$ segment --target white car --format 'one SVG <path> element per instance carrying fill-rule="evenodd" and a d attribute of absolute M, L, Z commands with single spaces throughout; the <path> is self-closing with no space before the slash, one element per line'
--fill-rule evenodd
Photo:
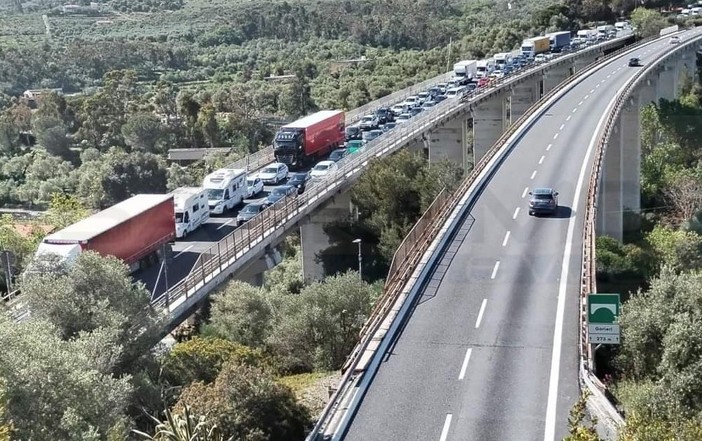
<path fill-rule="evenodd" d="M 330 173 L 332 173 L 338 170 L 338 166 L 336 162 L 327 160 L 319 162 L 310 172 L 312 178 L 317 178 L 325 176 Z"/>
<path fill-rule="evenodd" d="M 265 184 L 272 184 L 276 185 L 282 180 L 286 179 L 288 174 L 288 166 L 285 164 L 276 162 L 268 165 L 261 170 L 258 174 L 258 178 Z"/>
<path fill-rule="evenodd" d="M 679 36 L 672 36 L 670 39 L 670 44 L 679 44 L 681 41 Z"/>
<path fill-rule="evenodd" d="M 406 122 L 410 119 L 411 119 L 412 115 L 408 113 L 403 113 L 396 117 L 395 122 L 397 124 L 402 124 Z"/>
<path fill-rule="evenodd" d="M 547 59 L 545 55 L 543 54 L 539 54 L 534 58 L 534 62 L 537 63 L 541 63 L 547 61 Z"/>
<path fill-rule="evenodd" d="M 264 188 L 263 181 L 258 177 L 251 177 L 246 180 L 247 192 L 247 199 L 251 198 L 256 195 L 262 192 Z"/>
<path fill-rule="evenodd" d="M 418 96 L 408 96 L 402 104 L 404 104 L 410 107 L 410 108 L 415 107 L 419 107 L 421 104 L 420 100 Z"/>

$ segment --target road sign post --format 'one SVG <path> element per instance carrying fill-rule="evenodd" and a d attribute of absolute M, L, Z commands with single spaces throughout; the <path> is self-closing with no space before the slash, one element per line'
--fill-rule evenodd
<path fill-rule="evenodd" d="M 588 318 L 588 335 L 589 343 L 594 344 L 620 344 L 620 328 L 618 322 L 620 311 L 620 294 L 600 294 L 590 293 L 588 296 L 587 308 Z"/>

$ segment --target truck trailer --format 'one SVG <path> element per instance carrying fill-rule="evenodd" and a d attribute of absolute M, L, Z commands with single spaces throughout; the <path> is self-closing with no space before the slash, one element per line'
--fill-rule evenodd
<path fill-rule="evenodd" d="M 313 114 L 281 127 L 276 134 L 274 142 L 274 153 L 277 162 L 285 163 L 291 169 L 298 169 L 326 155 L 333 150 L 343 145 L 345 141 L 345 117 L 343 111 L 335 110 L 324 110 Z"/>
<path fill-rule="evenodd" d="M 461 84 L 466 84 L 476 78 L 477 70 L 477 60 L 463 60 L 454 64 L 453 74 L 454 72 L 454 79 L 458 79 Z"/>
<path fill-rule="evenodd" d="M 571 35 L 570 31 L 561 31 L 545 34 L 549 37 L 550 43 L 550 52 L 556 53 L 561 52 L 565 48 L 570 47 L 571 39 Z"/>
<path fill-rule="evenodd" d="M 139 194 L 45 237 L 39 245 L 36 256 L 49 254 L 58 255 L 61 260 L 69 264 L 73 262 L 83 250 L 94 251 L 104 256 L 113 256 L 122 260 L 133 272 L 152 263 L 162 257 L 159 253 L 161 246 L 175 239 L 174 202 L 172 195 Z M 27 269 L 31 271 L 31 263 Z"/>
<path fill-rule="evenodd" d="M 540 36 L 526 39 L 522 42 L 521 49 L 523 55 L 531 59 L 533 59 L 536 55 L 550 51 L 550 38 L 547 36 Z"/>

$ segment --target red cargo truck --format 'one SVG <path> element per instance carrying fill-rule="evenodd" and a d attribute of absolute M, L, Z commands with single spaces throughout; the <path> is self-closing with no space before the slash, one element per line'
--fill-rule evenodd
<path fill-rule="evenodd" d="M 132 272 L 144 265 L 158 260 L 158 252 L 162 245 L 175 239 L 174 204 L 173 195 L 140 194 L 133 197 L 45 237 L 37 250 L 37 254 L 56 254 L 71 263 L 83 250 L 91 250 L 105 256 L 109 255 L 117 257 L 129 265 Z"/>
<path fill-rule="evenodd" d="M 281 127 L 276 134 L 274 142 L 274 153 L 277 161 L 288 165 L 290 169 L 299 168 L 311 163 L 327 154 L 332 150 L 344 144 L 345 138 L 345 117 L 343 111 L 335 110 L 318 111 L 294 122 Z"/>

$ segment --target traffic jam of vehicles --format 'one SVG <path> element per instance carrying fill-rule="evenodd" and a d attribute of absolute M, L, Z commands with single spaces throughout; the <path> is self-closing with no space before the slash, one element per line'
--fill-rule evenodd
<path fill-rule="evenodd" d="M 312 182 L 335 174 L 347 157 L 363 150 L 366 145 L 446 100 L 455 100 L 474 90 L 489 86 L 495 80 L 534 64 L 546 61 L 560 53 L 573 51 L 617 36 L 617 32 L 631 29 L 627 21 L 578 32 L 573 37 L 569 31 L 555 32 L 542 36 L 525 39 L 517 51 L 496 54 L 487 60 L 466 60 L 455 63 L 451 77 L 446 83 L 440 83 L 405 98 L 402 102 L 376 109 L 351 125 L 345 126 L 345 112 L 338 110 L 323 110 L 283 126 L 276 133 L 273 146 L 276 161 L 256 171 L 225 168 L 212 172 L 204 178 L 201 186 L 177 188 L 167 195 L 138 195 L 46 237 L 36 254 L 54 254 L 70 264 L 82 250 L 88 249 L 122 258 L 133 270 L 160 261 L 162 246 L 175 240 L 192 240 L 209 243 L 220 240 L 236 228 L 246 223 L 278 201 L 304 193 Z M 534 194 L 530 212 L 547 212 L 557 208 L 556 191 L 550 189 Z M 553 196 L 542 205 L 546 193 Z M 140 225 L 150 225 L 144 230 Z"/>

